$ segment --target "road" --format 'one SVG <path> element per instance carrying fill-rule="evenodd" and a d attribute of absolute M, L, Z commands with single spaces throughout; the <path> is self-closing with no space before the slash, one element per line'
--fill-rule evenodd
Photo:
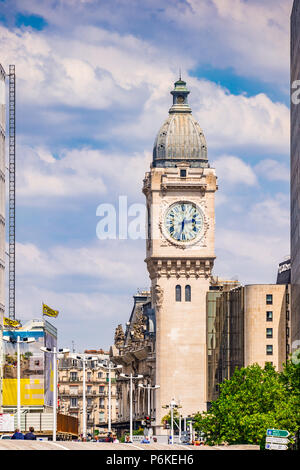
<path fill-rule="evenodd" d="M 246 445 L 236 446 L 189 446 L 176 444 L 172 445 L 164 444 L 143 444 L 137 443 L 131 444 L 115 443 L 117 444 L 109 443 L 83 442 L 60 441 L 56 442 L 48 441 L 33 441 L 11 440 L 0 440 L 0 450 L 39 450 L 37 451 L 46 450 L 65 450 L 63 451 L 72 450 L 102 450 L 115 451 L 122 450 L 133 451 L 138 450 L 155 451 L 159 450 L 170 451 L 189 451 L 212 450 L 226 451 L 227 450 L 259 450 L 259 446 L 250 446 Z"/>

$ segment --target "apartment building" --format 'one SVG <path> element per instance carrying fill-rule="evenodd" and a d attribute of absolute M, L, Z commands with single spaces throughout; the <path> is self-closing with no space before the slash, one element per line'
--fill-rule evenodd
<path fill-rule="evenodd" d="M 85 387 L 86 409 L 86 427 L 87 435 L 94 436 L 107 430 L 109 407 L 109 371 L 104 367 L 109 362 L 109 355 L 101 350 L 86 350 L 84 353 L 86 358 L 85 365 Z M 58 390 L 59 410 L 62 413 L 78 418 L 79 422 L 79 435 L 82 434 L 83 428 L 83 367 L 82 354 L 70 353 L 63 358 L 59 360 L 58 371 L 58 378 L 59 388 Z M 116 380 L 114 371 L 111 371 L 111 414 L 112 426 L 118 418 L 118 403 L 116 393 Z"/>

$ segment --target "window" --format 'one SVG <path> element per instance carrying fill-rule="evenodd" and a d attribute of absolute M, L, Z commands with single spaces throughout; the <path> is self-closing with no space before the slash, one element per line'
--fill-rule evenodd
<path fill-rule="evenodd" d="M 181 286 L 179 285 L 177 285 L 175 289 L 176 301 L 177 302 L 181 302 Z"/>
<path fill-rule="evenodd" d="M 103 374 L 102 372 L 98 372 L 98 379 L 102 378 Z"/>
<path fill-rule="evenodd" d="M 99 392 L 100 394 L 104 393 L 105 389 L 105 387 L 103 386 L 99 386 Z"/>
<path fill-rule="evenodd" d="M 273 319 L 273 312 L 271 311 L 267 311 L 266 314 L 266 321 L 272 321 Z"/>
<path fill-rule="evenodd" d="M 77 372 L 71 372 L 70 375 L 70 380 L 73 381 L 78 381 L 78 379 Z"/>
<path fill-rule="evenodd" d="M 89 385 L 87 387 L 87 393 L 90 394 L 92 393 L 92 387 L 93 386 Z"/>
<path fill-rule="evenodd" d="M 289 327 L 287 327 L 286 330 L 286 337 L 289 338 Z"/>
<path fill-rule="evenodd" d="M 286 353 L 289 354 L 290 352 L 290 348 L 289 344 L 286 344 Z"/>
<path fill-rule="evenodd" d="M 70 407 L 74 408 L 78 406 L 78 399 L 76 398 L 71 398 L 70 401 Z"/>
<path fill-rule="evenodd" d="M 288 322 L 290 318 L 289 311 L 288 309 L 286 312 L 286 319 Z"/>
<path fill-rule="evenodd" d="M 266 304 L 268 305 L 272 305 L 273 303 L 273 295 L 271 294 L 267 294 L 266 297 Z"/>
<path fill-rule="evenodd" d="M 266 348 L 266 354 L 269 355 L 273 355 L 273 345 L 267 345 Z"/>
<path fill-rule="evenodd" d="M 187 302 L 191 302 L 191 287 L 190 285 L 186 285 L 185 288 L 185 301 Z"/>
<path fill-rule="evenodd" d="M 100 412 L 99 413 L 99 422 L 103 422 L 104 420 L 104 412 L 102 411 Z"/>
<path fill-rule="evenodd" d="M 289 304 L 289 293 L 287 293 L 286 296 L 286 303 Z"/>
<path fill-rule="evenodd" d="M 269 338 L 273 338 L 273 328 L 267 328 L 266 331 L 266 337 Z"/>
<path fill-rule="evenodd" d="M 87 372 L 87 381 L 91 381 L 91 372 Z"/>
<path fill-rule="evenodd" d="M 104 408 L 104 400 L 105 399 L 101 398 L 99 400 L 99 406 L 100 408 Z"/>
<path fill-rule="evenodd" d="M 186 170 L 185 169 L 181 169 L 180 172 L 180 177 L 186 177 Z"/>

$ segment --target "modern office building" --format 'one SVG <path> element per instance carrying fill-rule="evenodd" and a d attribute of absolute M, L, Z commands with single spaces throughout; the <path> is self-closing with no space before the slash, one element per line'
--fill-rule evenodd
<path fill-rule="evenodd" d="M 292 346 L 295 350 L 300 347 L 300 103 L 299 94 L 300 82 L 300 0 L 294 0 L 293 8 L 291 18 L 291 326 Z"/>
<path fill-rule="evenodd" d="M 263 367 L 269 362 L 280 372 L 283 368 L 283 364 L 288 360 L 291 350 L 290 284 L 282 281 L 289 280 L 290 274 L 289 264 L 285 261 L 279 265 L 278 271 L 277 284 L 261 284 L 241 286 L 227 290 L 211 288 L 207 295 L 207 364 L 208 402 L 215 400 L 219 393 L 219 384 L 232 376 L 236 367 L 245 367 L 256 363 Z"/>

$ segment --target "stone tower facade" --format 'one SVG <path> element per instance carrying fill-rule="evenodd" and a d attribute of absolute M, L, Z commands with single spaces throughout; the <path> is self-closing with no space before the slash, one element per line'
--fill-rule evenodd
<path fill-rule="evenodd" d="M 147 254 L 146 261 L 152 285 L 152 302 L 155 307 L 156 323 L 156 384 L 161 386 L 156 392 L 156 425 L 160 426 L 162 416 L 167 413 L 162 407 L 174 399 L 181 405 L 181 414 L 185 416 L 207 409 L 207 382 L 206 359 L 207 350 L 206 303 L 206 294 L 209 289 L 215 257 L 214 246 L 215 217 L 214 202 L 217 185 L 215 170 L 210 168 L 207 158 L 207 148 L 204 135 L 199 125 L 193 117 L 188 101 L 189 92 L 184 81 L 179 79 L 171 93 L 173 97 L 173 104 L 169 111 L 169 115 L 159 131 L 154 145 L 153 160 L 150 170 L 145 176 L 143 190 L 146 197 L 148 216 Z"/>

